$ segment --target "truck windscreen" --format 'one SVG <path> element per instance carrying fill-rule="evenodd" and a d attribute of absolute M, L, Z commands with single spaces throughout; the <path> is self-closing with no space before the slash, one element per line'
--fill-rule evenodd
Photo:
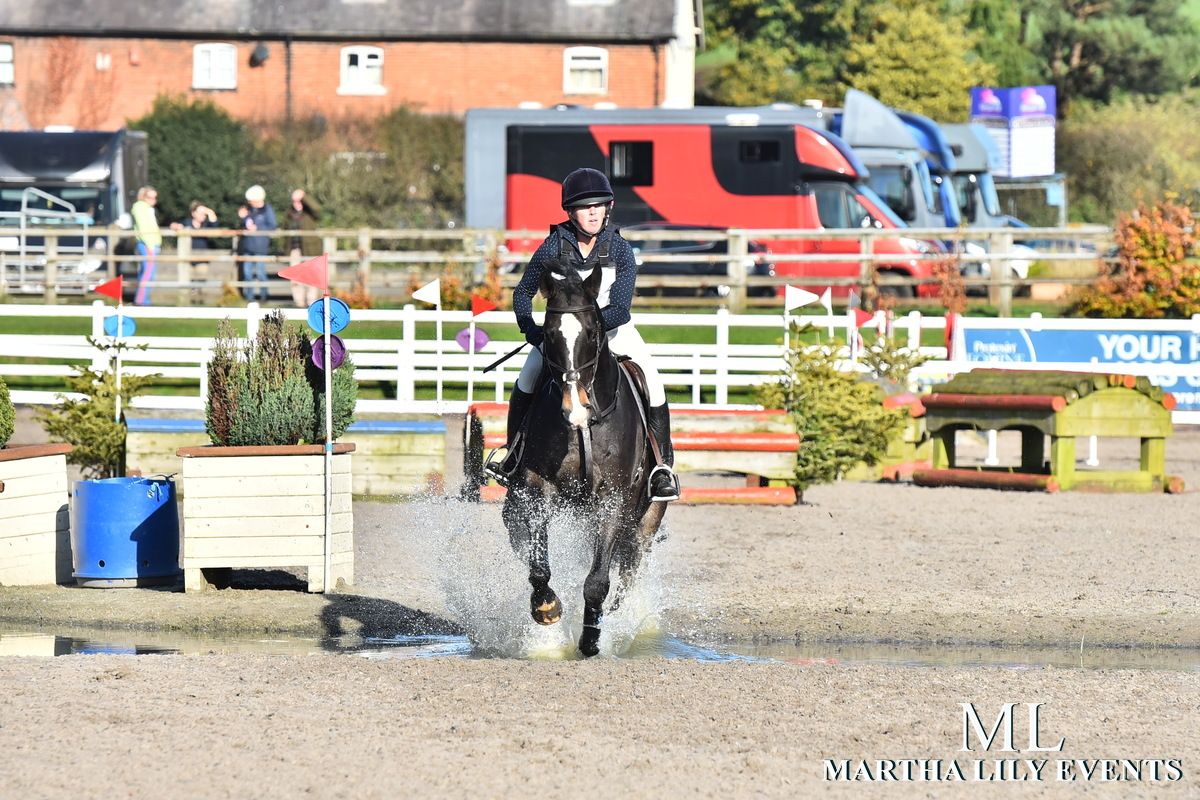
<path fill-rule="evenodd" d="M 10 221 L 3 224 L 9 225 L 24 210 L 32 222 L 39 216 L 39 212 L 48 212 L 39 224 L 106 224 L 112 221 L 107 218 L 107 199 L 100 188 L 38 186 L 39 190 L 55 197 L 75 207 L 75 218 L 64 217 L 65 208 L 21 187 L 7 187 L 0 190 L 0 217 Z"/>

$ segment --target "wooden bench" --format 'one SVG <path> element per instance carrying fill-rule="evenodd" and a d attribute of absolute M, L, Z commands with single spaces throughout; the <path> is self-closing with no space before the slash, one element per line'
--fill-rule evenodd
<path fill-rule="evenodd" d="M 350 425 L 344 438 L 356 444 L 352 491 L 355 496 L 405 496 L 443 492 L 445 468 L 445 424 L 438 416 L 413 416 L 399 419 L 359 420 Z M 128 420 L 126 471 L 132 475 L 176 474 L 180 472 L 180 461 L 175 452 L 181 448 L 205 446 L 210 443 L 203 419 L 136 418 Z M 186 482 L 181 479 L 177 481 L 177 492 L 184 493 Z"/>
<path fill-rule="evenodd" d="M 915 471 L 914 483 L 924 486 L 961 486 L 1016 489 L 1054 492 L 1062 490 L 1124 491 L 1183 491 L 1182 479 L 1165 475 L 1165 441 L 1172 433 L 1171 414 L 1175 399 L 1143 378 L 1063 372 L 984 369 L 960 374 L 923 399 L 928 430 L 933 438 L 932 469 Z M 960 430 L 1018 430 L 1021 435 L 1020 466 L 1015 468 L 963 468 L 956 464 L 955 434 Z M 1142 442 L 1138 470 L 1080 470 L 1076 464 L 1076 438 L 1088 436 L 1138 438 Z M 1050 459 L 1045 458 L 1045 437 L 1050 436 Z"/>
<path fill-rule="evenodd" d="M 710 503 L 755 504 L 794 504 L 797 498 L 793 487 L 799 439 L 789 416 L 781 410 L 672 409 L 672 441 L 675 452 L 675 470 L 681 474 L 681 502 L 692 504 Z M 507 403 L 477 403 L 469 406 L 464 431 L 464 495 L 467 499 L 492 501 L 503 497 L 505 489 L 485 479 L 482 468 L 486 454 L 506 441 Z M 730 486 L 688 485 L 686 473 L 730 473 L 740 476 L 744 485 Z"/>

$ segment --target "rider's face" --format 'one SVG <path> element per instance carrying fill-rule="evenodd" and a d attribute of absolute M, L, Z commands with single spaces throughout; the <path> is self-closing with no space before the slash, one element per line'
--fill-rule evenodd
<path fill-rule="evenodd" d="M 602 227 L 607 209 L 607 203 L 599 203 L 597 204 L 584 206 L 572 209 L 571 216 L 577 227 L 586 234 L 592 236 L 598 234 Z"/>

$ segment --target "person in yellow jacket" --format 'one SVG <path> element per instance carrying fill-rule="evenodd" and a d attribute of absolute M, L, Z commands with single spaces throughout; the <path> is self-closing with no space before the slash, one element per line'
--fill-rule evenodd
<path fill-rule="evenodd" d="M 135 305 L 149 305 L 151 286 L 155 278 L 157 256 L 161 249 L 162 238 L 156 215 L 157 192 L 152 186 L 144 186 L 138 189 L 137 200 L 131 208 L 131 213 L 136 240 L 136 252 L 141 258 L 138 273 L 138 282 L 135 298 Z"/>

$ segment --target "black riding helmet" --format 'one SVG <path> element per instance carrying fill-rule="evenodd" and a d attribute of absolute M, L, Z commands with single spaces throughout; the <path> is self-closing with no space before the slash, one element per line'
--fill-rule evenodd
<path fill-rule="evenodd" d="M 600 171 L 590 168 L 580 168 L 571 172 L 562 182 L 562 206 L 564 210 L 585 206 L 612 202 L 614 198 L 612 187 L 607 177 Z"/>

